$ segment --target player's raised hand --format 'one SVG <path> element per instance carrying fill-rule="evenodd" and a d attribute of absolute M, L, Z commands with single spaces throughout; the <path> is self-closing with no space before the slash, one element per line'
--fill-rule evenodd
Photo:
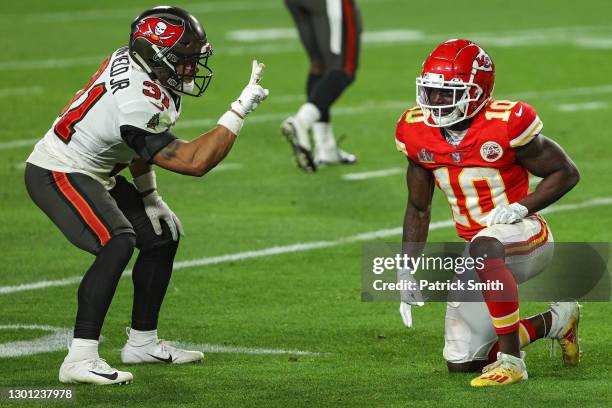
<path fill-rule="evenodd" d="M 232 110 L 242 117 L 244 118 L 247 114 L 255 110 L 259 105 L 262 102 L 266 99 L 269 94 L 269 90 L 264 88 L 259 84 L 263 77 L 263 73 L 265 66 L 263 63 L 259 63 L 257 60 L 253 60 L 252 65 L 252 72 L 248 83 L 237 100 L 231 105 Z"/>
<path fill-rule="evenodd" d="M 263 78 L 263 72 L 266 64 L 260 63 L 256 60 L 252 60 L 252 70 L 251 77 L 249 83 L 251 85 L 257 85 Z"/>

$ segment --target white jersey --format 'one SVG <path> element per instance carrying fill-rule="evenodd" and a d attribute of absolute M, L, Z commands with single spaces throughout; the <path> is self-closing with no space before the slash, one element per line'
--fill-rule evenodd
<path fill-rule="evenodd" d="M 62 112 L 45 135 L 36 145 L 27 162 L 46 169 L 66 173 L 74 172 L 86 174 L 99 181 L 110 189 L 114 184 L 113 175 L 128 164 L 136 155 L 145 156 L 132 142 L 132 147 L 124 140 L 126 126 L 149 137 L 168 137 L 167 130 L 174 125 L 180 114 L 180 98 L 158 85 L 142 70 L 129 61 L 127 46 L 119 49 L 106 59 L 86 87 L 78 92 L 70 103 Z M 151 157 L 142 157 L 149 161 Z"/>

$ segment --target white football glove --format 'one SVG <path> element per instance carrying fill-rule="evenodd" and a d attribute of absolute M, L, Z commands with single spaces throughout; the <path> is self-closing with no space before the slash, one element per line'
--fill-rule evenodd
<path fill-rule="evenodd" d="M 155 191 L 142 198 L 146 213 L 152 224 L 154 230 L 157 235 L 162 235 L 162 227 L 160 221 L 161 219 L 166 223 L 170 230 L 174 241 L 178 241 L 178 235 L 184 236 L 184 232 L 182 224 L 176 215 L 162 199 L 162 197 Z"/>
<path fill-rule="evenodd" d="M 484 218 L 487 226 L 491 226 L 497 224 L 512 224 L 517 222 L 523 219 L 528 213 L 528 209 L 524 206 L 516 202 L 512 204 L 503 204 L 496 207 Z"/>
<path fill-rule="evenodd" d="M 258 63 L 257 59 L 252 61 L 252 71 L 250 79 L 248 83 L 237 100 L 231 104 L 231 109 L 244 118 L 249 113 L 255 110 L 261 102 L 265 100 L 269 94 L 269 90 L 262 87 L 259 84 L 263 77 L 263 73 L 265 66 L 263 63 Z"/>
<path fill-rule="evenodd" d="M 404 325 L 409 328 L 412 327 L 412 317 L 411 310 L 412 306 L 409 304 L 402 302 L 401 301 L 399 311 Z"/>
<path fill-rule="evenodd" d="M 403 322 L 406 327 L 412 327 L 412 319 L 411 310 L 412 306 L 416 306 L 420 307 L 424 305 L 424 299 L 421 292 L 418 288 L 416 280 L 411 272 L 411 269 L 398 269 L 397 274 L 398 278 L 398 282 L 414 282 L 415 290 L 400 290 L 400 297 L 401 301 L 399 311 L 402 318 Z"/>

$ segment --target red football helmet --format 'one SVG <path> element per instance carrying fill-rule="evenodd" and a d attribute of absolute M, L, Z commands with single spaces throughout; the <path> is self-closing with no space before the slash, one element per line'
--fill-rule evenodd
<path fill-rule="evenodd" d="M 436 47 L 423 63 L 423 69 L 421 75 L 416 79 L 417 91 L 417 102 L 425 115 L 425 124 L 434 127 L 447 127 L 473 117 L 490 100 L 494 86 L 494 77 L 495 69 L 493 61 L 483 49 L 471 41 L 460 39 L 453 39 L 445 42 Z"/>

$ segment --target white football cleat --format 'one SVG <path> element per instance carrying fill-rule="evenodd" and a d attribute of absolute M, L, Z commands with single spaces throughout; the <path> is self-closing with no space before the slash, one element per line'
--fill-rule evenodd
<path fill-rule="evenodd" d="M 316 165 L 314 161 L 312 151 L 308 129 L 307 129 L 297 120 L 293 117 L 288 117 L 281 125 L 281 133 L 287 140 L 291 144 L 295 158 L 296 163 L 301 170 L 308 172 L 312 172 L 316 171 Z"/>
<path fill-rule="evenodd" d="M 332 165 L 346 165 L 355 164 L 357 161 L 357 157 L 354 155 L 343 150 L 337 147 L 334 151 L 329 151 L 325 152 L 321 151 L 316 151 L 315 157 L 314 161 L 317 166 Z"/>
<path fill-rule="evenodd" d="M 131 345 L 128 341 L 122 350 L 121 355 L 121 359 L 124 364 L 159 363 L 176 364 L 182 364 L 196 362 L 202 362 L 204 355 L 201 351 L 193 351 L 180 349 L 163 340 L 158 339 L 154 341 L 141 346 L 137 346 Z"/>
<path fill-rule="evenodd" d="M 564 365 L 568 367 L 574 367 L 579 365 L 580 361 L 580 341 L 578 331 L 580 316 L 580 305 L 574 301 L 569 302 L 558 302 L 550 305 L 550 309 L 552 314 L 552 324 L 547 337 L 554 339 L 558 341 L 562 351 L 562 357 Z"/>
<path fill-rule="evenodd" d="M 95 358 L 93 359 L 81 360 L 74 362 L 68 362 L 64 361 L 61 366 L 59 372 L 59 381 L 63 383 L 89 383 L 98 385 L 123 384 L 130 384 L 133 380 L 133 375 L 129 372 L 120 371 L 109 366 L 103 358 Z"/>

